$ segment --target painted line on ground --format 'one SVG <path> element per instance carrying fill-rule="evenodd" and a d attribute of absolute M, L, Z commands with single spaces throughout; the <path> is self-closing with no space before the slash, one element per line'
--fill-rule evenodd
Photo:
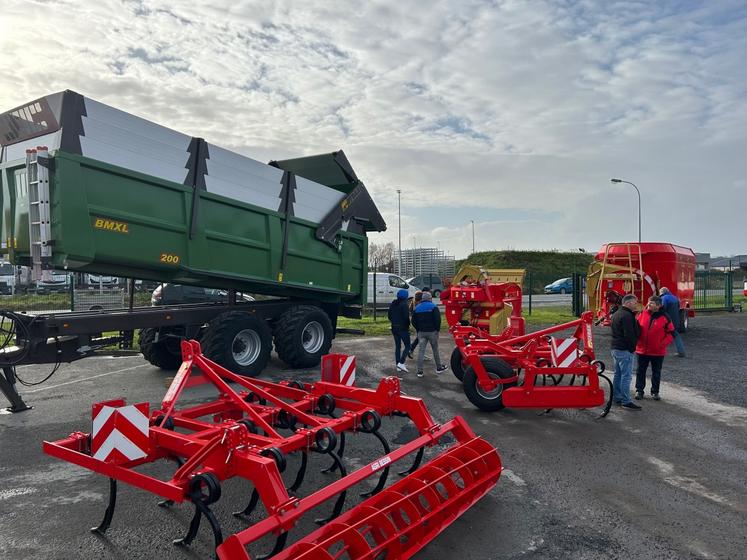
<path fill-rule="evenodd" d="M 55 385 L 44 387 L 30 391 L 24 391 L 24 395 L 31 394 L 53 389 L 60 387 L 82 382 L 94 379 L 117 374 L 136 369 L 147 367 L 152 367 L 152 365 L 148 363 L 117 370 L 111 372 L 107 372 L 84 378 L 73 380 Z"/>

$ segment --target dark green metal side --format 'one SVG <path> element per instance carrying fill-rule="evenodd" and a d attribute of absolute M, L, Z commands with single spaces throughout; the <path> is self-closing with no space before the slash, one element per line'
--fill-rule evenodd
<path fill-rule="evenodd" d="M 286 229 L 284 214 L 103 163 L 81 156 L 59 151 L 50 160 L 50 185 L 54 268 L 230 289 L 276 296 L 309 299 L 332 303 L 361 304 L 365 302 L 367 250 L 367 238 L 363 235 L 341 232 L 334 247 L 315 238 L 316 224 L 290 215 Z M 2 229 L 11 263 L 30 265 L 28 233 L 28 195 L 25 186 L 25 161 L 15 161 L 2 165 Z M 190 240 L 192 197 L 195 191 L 200 197 L 193 235 Z M 285 245 L 283 237 L 286 230 L 289 241 Z M 284 246 L 288 254 L 283 258 Z"/>

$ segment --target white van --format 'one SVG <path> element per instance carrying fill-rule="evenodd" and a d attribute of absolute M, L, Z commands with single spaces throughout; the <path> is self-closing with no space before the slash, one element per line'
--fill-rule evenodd
<path fill-rule="evenodd" d="M 0 293 L 8 295 L 14 293 L 14 289 L 16 282 L 16 274 L 15 267 L 9 263 L 0 261 Z"/>
<path fill-rule="evenodd" d="M 397 292 L 401 289 L 407 289 L 409 293 L 409 297 L 413 297 L 418 290 L 418 288 L 410 284 L 400 277 L 396 275 L 388 273 L 377 273 L 369 272 L 368 277 L 367 300 L 368 304 L 374 304 L 374 294 L 376 295 L 376 307 L 386 307 L 397 296 Z M 374 274 L 376 286 L 374 291 Z"/>

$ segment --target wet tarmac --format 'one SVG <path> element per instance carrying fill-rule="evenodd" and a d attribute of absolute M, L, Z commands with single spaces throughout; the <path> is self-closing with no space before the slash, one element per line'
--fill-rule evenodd
<path fill-rule="evenodd" d="M 466 399 L 456 378 L 449 371 L 437 376 L 431 359 L 421 380 L 411 373 L 401 381 L 404 392 L 424 398 L 434 419 L 441 422 L 462 414 L 474 429 L 498 448 L 505 468 L 498 485 L 415 557 L 425 559 L 735 559 L 745 558 L 747 547 L 747 407 L 746 359 L 747 313 L 697 316 L 684 339 L 689 357 L 665 359 L 660 402 L 644 399 L 641 413 L 614 408 L 606 419 L 597 419 L 596 411 L 555 410 L 546 415 L 534 410 L 477 411 Z M 21 391 L 33 410 L 0 418 L 0 559 L 191 559 L 212 557 L 212 536 L 205 525 L 190 549 L 170 544 L 185 532 L 193 511 L 186 504 L 168 509 L 156 507 L 157 497 L 121 484 L 117 510 L 107 537 L 96 536 L 87 530 L 100 521 L 106 504 L 106 479 L 42 454 L 41 441 L 60 438 L 75 430 L 89 430 L 91 402 L 122 396 L 130 402 L 161 401 L 170 372 L 158 371 L 137 356 L 91 358 L 63 367 L 45 384 Z M 383 376 L 394 374 L 391 339 L 338 338 L 332 351 L 357 355 L 359 386 L 375 387 Z M 244 506 L 249 490 L 242 481 L 228 481 L 215 511 L 227 536 L 248 526 L 229 513 Z M 370 439 L 355 436 L 346 459 L 351 467 L 361 466 L 382 452 Z M 413 436 L 402 418 L 384 421 L 383 433 L 395 444 Z M 285 371 L 276 360 L 264 377 L 314 380 L 317 373 Z M 595 330 L 597 356 L 609 363 L 609 332 L 600 328 Z M 335 479 L 314 470 L 307 480 L 310 491 Z M 42 378 L 46 367 L 19 367 L 19 375 L 30 380 Z M 210 394 L 204 387 L 190 388 L 186 402 L 196 403 Z M 453 345 L 445 333 L 441 338 L 442 359 L 447 362 Z M 303 523 L 291 536 L 313 530 L 312 523 Z M 164 465 L 153 471 L 168 477 L 174 466 Z"/>

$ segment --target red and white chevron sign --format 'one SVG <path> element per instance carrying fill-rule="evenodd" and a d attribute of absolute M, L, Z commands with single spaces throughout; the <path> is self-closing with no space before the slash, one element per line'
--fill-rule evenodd
<path fill-rule="evenodd" d="M 348 386 L 354 386 L 356 371 L 356 361 L 355 356 L 350 356 L 342 354 L 330 354 L 322 357 L 322 380 L 327 382 L 340 384 Z"/>
<path fill-rule="evenodd" d="M 108 463 L 121 464 L 147 456 L 150 450 L 149 431 L 149 403 L 140 403 L 133 405 L 126 405 L 125 401 L 120 399 L 93 404 L 92 419 L 93 425 L 91 435 L 91 453 L 94 458 Z"/>
<path fill-rule="evenodd" d="M 569 367 L 579 358 L 578 339 L 574 338 L 569 338 L 561 339 L 552 337 L 550 342 L 551 350 L 551 359 L 554 367 Z"/>

